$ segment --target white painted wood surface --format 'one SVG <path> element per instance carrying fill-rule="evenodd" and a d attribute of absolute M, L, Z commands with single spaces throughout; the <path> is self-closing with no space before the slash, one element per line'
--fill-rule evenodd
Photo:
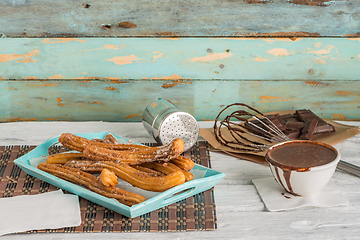
<path fill-rule="evenodd" d="M 336 171 L 331 181 L 340 189 L 351 203 L 346 206 L 327 208 L 303 208 L 291 211 L 277 212 L 267 212 L 256 190 L 250 181 L 253 179 L 271 176 L 268 167 L 232 157 L 224 154 L 211 152 L 211 168 L 224 172 L 227 176 L 215 186 L 215 201 L 217 209 L 218 229 L 213 231 L 204 231 L 153 233 L 86 233 L 76 234 L 72 233 L 28 234 L 5 235 L 2 239 L 360 239 L 360 178 L 338 171 Z M 19 122 L 15 123 L 0 123 L 0 145 L 12 145 L 39 144 L 48 138 L 58 135 L 64 132 L 86 132 L 107 131 L 137 141 L 154 141 L 140 123 L 76 122 Z M 360 134 L 335 146 L 340 150 L 343 160 L 360 165 Z M 200 127 L 211 127 L 213 122 L 200 122 Z M 360 126 L 360 122 L 341 122 L 347 124 Z"/>

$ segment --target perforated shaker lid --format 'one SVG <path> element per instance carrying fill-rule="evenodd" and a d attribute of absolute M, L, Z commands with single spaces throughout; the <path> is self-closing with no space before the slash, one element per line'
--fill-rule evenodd
<path fill-rule="evenodd" d="M 173 112 L 164 118 L 160 125 L 159 132 L 159 137 L 162 143 L 165 144 L 170 143 L 173 139 L 177 138 L 181 138 L 184 142 L 185 147 L 185 151 L 191 148 L 196 142 L 198 138 L 199 132 L 199 128 L 198 124 L 196 120 L 193 116 L 188 113 L 184 112 Z"/>

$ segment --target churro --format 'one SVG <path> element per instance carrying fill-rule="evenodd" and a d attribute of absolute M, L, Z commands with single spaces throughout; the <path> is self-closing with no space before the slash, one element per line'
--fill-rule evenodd
<path fill-rule="evenodd" d="M 116 186 L 116 185 L 118 182 L 118 178 L 115 173 L 107 169 L 102 169 L 102 170 L 99 176 L 99 180 L 106 186 L 108 187 L 112 186 Z"/>
<path fill-rule="evenodd" d="M 180 155 L 184 149 L 184 141 L 178 138 L 165 145 L 153 147 L 130 143 L 125 144 L 119 143 L 113 135 L 109 134 L 102 139 L 88 139 L 69 133 L 64 133 L 59 137 L 59 141 L 62 145 L 78 152 L 78 153 L 73 152 L 50 155 L 47 159 L 47 165 L 39 165 L 39 169 L 46 171 L 54 175 L 87 187 L 95 192 L 109 196 L 108 188 L 114 188 L 117 183 L 117 177 L 122 179 L 139 188 L 150 191 L 161 192 L 193 179 L 193 175 L 189 171 L 193 168 L 194 164 L 192 160 Z M 131 196 L 124 192 L 121 202 L 127 202 L 126 197 Z M 59 165 L 50 164 L 53 163 L 65 165 L 63 170 L 59 169 Z M 135 202 L 141 200 L 136 195 L 135 200 L 128 200 Z M 99 177 L 96 177 L 90 173 L 100 173 Z M 152 163 L 152 165 L 140 165 L 144 163 Z"/>
<path fill-rule="evenodd" d="M 104 143 L 109 144 L 119 144 L 115 137 L 111 134 L 107 134 L 104 138 L 103 141 Z"/>
<path fill-rule="evenodd" d="M 84 155 L 89 158 L 94 160 L 109 161 L 121 161 L 121 162 L 133 165 L 139 164 L 144 162 L 159 161 L 159 160 L 168 161 L 177 157 L 184 151 L 184 141 L 179 138 L 175 139 L 171 142 L 169 144 L 155 147 L 151 147 L 135 144 L 119 144 L 112 135 L 106 135 L 103 141 L 91 140 L 69 133 L 63 133 L 59 138 L 59 142 L 63 145 L 69 148 L 80 152 L 84 152 Z"/>
<path fill-rule="evenodd" d="M 71 160 L 81 160 L 86 159 L 83 153 L 73 152 L 67 152 L 65 153 L 61 153 L 50 155 L 47 157 L 46 162 L 48 163 L 59 164 L 63 164 Z"/>
<path fill-rule="evenodd" d="M 115 187 L 107 187 L 101 183 L 99 179 L 95 176 L 89 173 L 87 173 L 76 168 L 68 167 L 68 166 L 46 163 L 40 163 L 37 168 L 46 172 L 63 179 L 83 186 L 94 192 L 102 195 L 109 198 L 113 198 L 126 205 L 131 206 L 142 202 L 146 200 L 143 196 Z"/>
<path fill-rule="evenodd" d="M 70 133 L 62 133 L 59 138 L 59 142 L 63 145 L 71 149 L 81 152 L 84 150 L 85 146 L 91 142 L 93 143 L 97 143 L 102 144 L 100 143 L 107 144 L 119 144 L 114 136 L 110 134 L 108 134 L 103 138 L 105 139 L 92 139 L 90 140 L 86 138 L 78 136 L 74 134 Z"/>
<path fill-rule="evenodd" d="M 109 161 L 98 162 L 92 161 L 71 161 L 66 163 L 66 165 L 87 172 L 99 172 L 105 169 L 111 170 L 113 172 L 120 178 L 128 182 L 134 186 L 142 189 L 150 191 L 159 192 L 165 191 L 173 187 L 185 183 L 185 176 L 181 170 L 176 170 L 168 171 L 167 175 L 157 177 L 153 177 L 146 173 L 138 170 L 126 164 L 121 163 L 117 163 Z"/>
<path fill-rule="evenodd" d="M 59 139 L 58 139 L 61 144 L 71 149 L 81 152 L 84 150 L 85 146 L 91 142 L 91 141 L 85 138 L 69 133 L 64 133 L 60 135 Z"/>
<path fill-rule="evenodd" d="M 183 156 L 180 156 L 174 159 L 170 160 L 170 162 L 174 164 L 180 168 L 186 171 L 190 171 L 194 166 L 195 164 L 192 160 L 188 158 Z"/>
<path fill-rule="evenodd" d="M 178 157 L 183 152 L 184 148 L 184 142 L 179 137 L 168 144 L 156 147 L 150 147 L 139 145 L 135 145 L 136 147 L 130 149 L 132 150 L 120 150 L 113 148 L 120 145 L 127 145 L 125 144 L 108 144 L 88 143 L 85 147 L 83 151 L 84 155 L 89 158 L 94 160 L 101 161 L 112 161 L 124 163 L 131 165 L 136 165 L 147 162 L 160 161 L 164 161 L 166 162 Z"/>
<path fill-rule="evenodd" d="M 155 177 L 164 176 L 165 174 L 159 171 L 142 166 L 138 165 L 132 165 L 131 167 L 135 168 L 136 169 L 149 175 L 150 176 Z"/>
<path fill-rule="evenodd" d="M 118 150 L 130 150 L 147 149 L 150 147 L 146 146 L 137 144 L 126 143 L 128 144 L 120 144 L 113 135 L 109 134 L 108 134 L 103 138 L 105 139 L 92 139 L 90 140 L 86 138 L 78 136 L 74 134 L 70 133 L 62 133 L 59 138 L 59 142 L 63 145 L 71 149 L 76 150 L 80 152 L 82 152 L 87 144 L 92 143 L 104 148 Z"/>
<path fill-rule="evenodd" d="M 181 171 L 184 175 L 185 177 L 185 181 L 188 181 L 193 180 L 193 176 L 194 177 L 192 173 L 188 171 L 186 171 L 173 164 L 169 162 L 164 163 L 154 162 L 148 162 L 150 163 L 145 163 L 140 165 L 140 166 L 156 170 L 166 175 L 177 171 Z"/>

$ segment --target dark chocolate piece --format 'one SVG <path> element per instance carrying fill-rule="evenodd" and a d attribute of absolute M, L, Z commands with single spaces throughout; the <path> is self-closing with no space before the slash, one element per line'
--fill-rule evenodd
<path fill-rule="evenodd" d="M 280 116 L 283 120 L 284 122 L 289 121 L 293 121 L 291 120 L 295 121 L 299 121 L 299 119 L 293 114 L 283 114 L 285 115 L 280 115 Z"/>
<path fill-rule="evenodd" d="M 302 109 L 300 110 L 295 110 L 297 111 L 293 114 L 300 119 L 298 120 L 305 122 L 309 120 L 311 120 L 315 118 L 317 118 L 319 117 L 310 110 L 306 109 Z"/>
<path fill-rule="evenodd" d="M 300 131 L 294 130 L 288 130 L 288 129 L 284 131 L 284 133 L 290 140 L 294 140 L 298 139 L 301 133 Z"/>
<path fill-rule="evenodd" d="M 282 119 L 280 116 L 280 114 L 275 114 L 277 115 L 274 115 L 270 117 L 269 116 L 269 120 L 273 123 L 274 123 L 274 125 L 282 131 L 286 130 L 286 128 Z"/>
<path fill-rule="evenodd" d="M 301 139 L 309 139 L 313 136 L 315 136 L 332 132 L 335 132 L 335 128 L 319 117 L 310 110 L 306 109 L 297 110 L 294 114 L 286 114 L 282 115 L 278 114 L 272 115 L 265 115 L 272 122 L 287 136 L 292 140 Z M 270 138 L 272 143 L 278 140 L 274 137 L 255 127 L 248 123 L 245 123 L 245 126 L 253 133 L 265 137 Z M 269 131 L 269 129 L 257 120 L 249 121 L 257 126 L 258 126 L 266 131 Z M 261 120 L 268 125 L 270 124 L 264 119 Z"/>
<path fill-rule="evenodd" d="M 261 122 L 257 120 L 252 120 L 248 122 L 245 123 L 245 125 L 248 129 L 251 132 L 258 135 L 268 138 L 273 142 L 280 141 L 275 139 L 277 138 L 275 137 L 274 137 L 270 134 L 266 132 L 268 132 L 273 133 L 271 134 L 276 135 L 278 134 L 270 129 L 270 128 L 274 128 L 274 125 L 282 131 L 283 131 L 287 130 L 282 119 L 280 115 L 278 114 L 274 114 L 276 115 L 265 115 L 268 119 L 268 120 L 263 118 L 260 120 L 263 122 Z M 274 124 L 269 123 L 269 120 L 273 123 Z M 257 126 L 255 126 L 251 125 L 253 124 Z M 259 128 L 255 127 L 258 126 Z"/>
<path fill-rule="evenodd" d="M 287 121 L 285 124 L 286 129 L 289 130 L 295 130 L 299 131 L 303 129 L 304 125 L 304 123 L 302 122 L 291 121 Z"/>
<path fill-rule="evenodd" d="M 335 128 L 334 126 L 330 124 L 319 126 L 319 124 L 318 124 L 315 129 L 313 135 L 318 135 L 328 133 L 335 132 Z"/>
<path fill-rule="evenodd" d="M 317 126 L 324 126 L 329 125 L 327 122 L 322 119 L 318 117 L 317 120 L 318 118 L 318 122 L 319 121 Z"/>
<path fill-rule="evenodd" d="M 258 127 L 263 128 L 263 124 L 261 123 L 257 120 L 251 120 L 253 121 L 245 122 L 245 126 L 252 132 L 256 134 L 260 134 L 262 133 L 261 129 L 257 128 Z M 254 126 L 255 125 L 257 126 Z"/>
<path fill-rule="evenodd" d="M 318 121 L 316 118 L 310 121 L 306 121 L 304 127 L 302 131 L 302 136 L 301 134 L 300 139 L 305 139 L 309 140 L 312 136 L 314 132 L 315 128 L 318 123 Z"/>
<path fill-rule="evenodd" d="M 325 121 L 319 117 L 310 110 L 304 109 L 300 109 L 302 110 L 297 110 L 295 114 L 299 119 L 305 122 L 307 121 L 311 121 L 315 119 L 317 119 L 318 122 L 314 130 L 313 135 L 318 135 L 328 133 L 335 132 L 335 129 L 333 125 L 329 124 Z"/>

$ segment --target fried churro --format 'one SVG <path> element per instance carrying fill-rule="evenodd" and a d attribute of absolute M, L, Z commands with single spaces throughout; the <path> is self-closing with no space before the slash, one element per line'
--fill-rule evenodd
<path fill-rule="evenodd" d="M 73 152 L 68 152 L 64 153 L 60 153 L 51 155 L 49 155 L 46 160 L 47 163 L 60 164 L 64 164 L 69 161 L 72 160 L 82 160 L 86 159 L 83 153 Z"/>
<path fill-rule="evenodd" d="M 68 166 L 46 163 L 40 163 L 37 168 L 46 172 L 63 179 L 83 186 L 94 192 L 102 195 L 109 198 L 113 198 L 126 205 L 131 206 L 142 202 L 146 200 L 143 196 L 115 187 L 108 187 L 103 184 L 97 177 L 89 173 L 87 173 L 76 168 L 68 167 Z"/>
<path fill-rule="evenodd" d="M 138 165 L 132 165 L 131 167 L 135 168 L 136 169 L 149 175 L 150 176 L 155 177 L 164 176 L 165 174 L 161 172 L 157 171 L 156 170 L 145 167 Z"/>
<path fill-rule="evenodd" d="M 152 147 L 136 144 L 121 144 L 110 134 L 106 135 L 103 141 L 91 140 L 69 133 L 63 133 L 59 138 L 59 142 L 63 145 L 69 148 L 80 152 L 84 152 L 84 155 L 89 158 L 94 160 L 109 161 L 121 161 L 121 162 L 133 165 L 139 164 L 143 162 L 160 161 L 158 160 L 168 161 L 177 157 L 184 151 L 184 141 L 179 138 L 175 139 L 168 144 L 156 147 Z"/>
<path fill-rule="evenodd" d="M 74 134 L 70 133 L 62 133 L 59 138 L 59 142 L 63 145 L 71 149 L 76 150 L 80 152 L 82 152 L 87 144 L 91 143 L 99 146 L 104 148 L 118 150 L 130 150 L 147 149 L 150 147 L 146 146 L 137 144 L 129 144 L 131 143 L 124 144 L 120 144 L 113 135 L 109 134 L 108 134 L 103 138 L 105 139 L 92 139 L 90 140 L 86 138 L 78 136 Z"/>
<path fill-rule="evenodd" d="M 136 165 L 147 162 L 160 161 L 164 161 L 166 162 L 178 157 L 183 152 L 184 148 L 184 142 L 179 137 L 168 144 L 156 147 L 150 147 L 139 145 L 135 145 L 136 147 L 129 150 L 121 150 L 121 151 L 113 149 L 114 146 L 123 145 L 125 144 L 107 144 L 107 145 L 95 143 L 90 143 L 86 145 L 83 151 L 84 155 L 85 156 L 91 159 L 99 161 L 112 161 L 124 163 L 131 165 Z"/>
<path fill-rule="evenodd" d="M 60 135 L 59 139 L 58 139 L 61 144 L 71 149 L 81 152 L 84 150 L 85 146 L 91 142 L 91 141 L 85 138 L 69 133 L 64 133 Z"/>
<path fill-rule="evenodd" d="M 190 171 L 194 166 L 195 164 L 192 160 L 188 158 L 183 156 L 180 156 L 174 159 L 170 160 L 170 162 L 174 164 L 180 168 L 186 171 Z"/>
<path fill-rule="evenodd" d="M 184 141 L 179 138 L 175 139 L 168 144 L 160 146 L 152 147 L 130 143 L 125 144 L 119 143 L 113 135 L 109 134 L 102 139 L 89 139 L 69 133 L 64 133 L 59 137 L 59 141 L 62 145 L 78 152 L 78 153 L 73 152 L 50 155 L 47 159 L 47 165 L 39 165 L 39 168 L 61 178 L 87 187 L 92 190 L 105 196 L 115 196 L 119 195 L 116 199 L 128 205 L 135 204 L 141 200 L 138 196 L 129 195 L 126 191 L 120 196 L 119 189 L 112 193 L 107 190 L 111 189 L 116 189 L 117 178 L 121 178 L 134 186 L 145 190 L 159 192 L 165 191 L 173 187 L 184 183 L 193 179 L 193 175 L 189 172 L 194 166 L 194 161 L 180 155 L 184 150 Z M 90 173 L 100 173 L 99 177 L 96 177 Z M 148 162 L 151 165 L 141 165 Z M 60 170 L 63 165 L 64 169 Z M 127 199 L 131 197 L 135 199 Z"/>
<path fill-rule="evenodd" d="M 116 185 L 118 182 L 118 178 L 115 173 L 107 169 L 102 169 L 102 170 L 99 176 L 99 180 L 106 186 L 108 187 L 112 186 L 116 186 Z"/>
<path fill-rule="evenodd" d="M 115 137 L 111 134 L 108 134 L 104 137 L 103 142 L 106 144 L 119 144 Z"/>
<path fill-rule="evenodd" d="M 103 169 L 107 169 L 113 172 L 120 178 L 128 182 L 134 186 L 142 189 L 150 191 L 159 192 L 165 191 L 173 187 L 185 183 L 185 176 L 181 170 L 173 171 L 168 171 L 167 175 L 155 177 L 150 176 L 145 172 L 140 171 L 126 164 L 112 162 L 110 161 L 97 162 L 93 161 L 71 161 L 66 163 L 66 166 L 72 167 L 87 172 L 99 172 L 103 170 Z"/>
<path fill-rule="evenodd" d="M 156 170 L 163 173 L 164 174 L 170 174 L 177 171 L 181 171 L 184 175 L 185 177 L 185 181 L 189 181 L 193 180 L 193 176 L 194 177 L 192 173 L 188 171 L 186 171 L 173 164 L 169 162 L 164 163 L 154 162 L 148 162 L 150 163 L 145 163 L 140 165 L 140 166 Z"/>

